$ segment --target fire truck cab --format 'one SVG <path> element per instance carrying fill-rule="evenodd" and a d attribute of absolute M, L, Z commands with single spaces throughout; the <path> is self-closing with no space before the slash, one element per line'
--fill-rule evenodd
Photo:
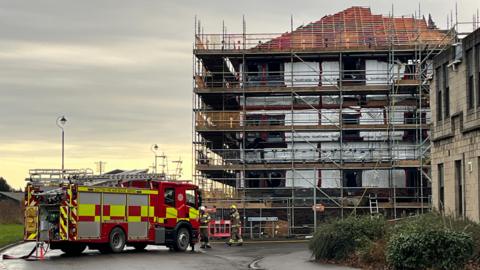
<path fill-rule="evenodd" d="M 197 242 L 199 226 L 199 213 L 198 209 L 201 203 L 201 195 L 197 186 L 187 182 L 163 180 L 157 180 L 150 174 L 131 176 L 127 179 L 104 179 L 104 181 L 79 179 L 57 182 L 47 185 L 32 181 L 27 184 L 25 195 L 25 241 L 39 241 L 48 243 L 51 249 L 59 249 L 68 254 L 78 254 L 84 251 L 86 247 L 90 249 L 97 249 L 103 253 L 122 251 L 125 246 L 132 246 L 136 249 L 142 250 L 148 245 L 164 245 L 178 251 L 185 251 L 189 246 L 193 246 Z"/>

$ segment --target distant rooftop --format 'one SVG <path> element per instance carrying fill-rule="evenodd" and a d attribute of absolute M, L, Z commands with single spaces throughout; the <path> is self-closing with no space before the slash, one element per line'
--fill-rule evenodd
<path fill-rule="evenodd" d="M 0 192 L 0 195 L 11 199 L 19 202 L 23 202 L 22 201 L 24 197 L 24 193 L 20 192 Z"/>

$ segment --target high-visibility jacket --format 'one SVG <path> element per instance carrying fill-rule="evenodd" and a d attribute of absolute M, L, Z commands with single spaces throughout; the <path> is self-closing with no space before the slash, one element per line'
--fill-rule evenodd
<path fill-rule="evenodd" d="M 211 219 L 210 215 L 207 213 L 204 213 L 200 214 L 200 228 L 208 228 L 208 225 Z"/>
<path fill-rule="evenodd" d="M 235 212 L 234 210 L 234 212 L 230 214 L 230 222 L 232 227 L 240 227 L 241 224 L 240 215 L 237 209 Z"/>

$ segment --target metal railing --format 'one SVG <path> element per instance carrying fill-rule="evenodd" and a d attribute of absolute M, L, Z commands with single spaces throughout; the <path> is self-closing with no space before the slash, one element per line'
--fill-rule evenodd
<path fill-rule="evenodd" d="M 403 30 L 401 34 L 394 34 L 390 37 L 387 32 L 382 35 L 377 35 L 365 36 L 366 33 L 359 33 L 355 36 L 350 34 L 347 39 L 345 32 L 341 31 L 336 32 L 329 30 L 323 31 L 317 28 L 306 31 L 296 31 L 292 33 L 273 33 L 235 34 L 218 34 L 214 33 L 196 34 L 195 39 L 195 49 L 200 50 L 205 50 L 238 51 L 242 50 L 259 51 L 287 51 L 292 49 L 297 51 L 314 49 L 323 50 L 346 49 L 360 49 L 387 48 L 392 45 L 398 47 L 414 46 L 419 42 L 426 45 L 436 45 L 443 42 L 447 42 L 443 38 L 445 34 L 432 35 L 420 34 L 417 30 L 413 31 Z"/>
<path fill-rule="evenodd" d="M 286 163 L 297 162 L 310 163 L 333 162 L 383 162 L 405 160 L 417 160 L 422 156 L 429 158 L 424 153 L 428 146 L 412 144 L 397 144 L 390 146 L 386 143 L 373 143 L 365 142 L 345 143 L 341 149 L 339 142 L 329 142 L 327 143 L 319 143 L 318 148 L 309 147 L 301 149 L 289 148 L 247 149 L 243 150 L 237 149 L 209 149 L 208 152 L 197 152 L 197 164 L 206 165 L 250 164 L 265 163 Z"/>
<path fill-rule="evenodd" d="M 384 110 L 370 110 L 358 107 L 356 108 L 352 106 L 354 108 L 346 108 L 341 111 L 337 109 L 296 110 L 292 112 L 287 110 L 275 110 L 262 111 L 264 110 L 241 112 L 243 111 L 199 111 L 195 112 L 195 128 L 229 128 L 233 129 L 243 127 L 268 126 L 272 127 L 291 126 L 314 125 L 320 126 L 339 125 L 342 114 L 344 128 L 348 128 L 348 125 L 358 125 L 360 129 L 362 125 L 378 125 L 378 130 L 387 124 L 400 125 L 414 125 L 421 121 L 421 123 L 425 124 L 430 122 L 430 115 L 426 109 L 421 118 L 404 116 L 412 111 L 401 109 L 395 109 L 390 112 L 392 116 L 388 117 Z"/>
<path fill-rule="evenodd" d="M 412 84 L 417 84 L 418 73 L 414 71 L 405 71 L 405 66 L 396 65 L 382 69 L 368 69 L 340 70 L 338 66 L 335 70 L 328 70 L 324 67 L 320 68 L 320 63 L 309 62 L 304 65 L 305 70 L 265 71 L 233 71 L 229 70 L 221 71 L 206 71 L 202 70 L 195 75 L 195 87 L 199 89 L 214 88 L 241 88 L 264 87 L 338 87 L 341 83 L 344 87 L 353 86 L 385 86 L 396 82 L 402 84 L 408 81 Z M 287 66 L 290 62 L 285 63 L 279 63 Z M 407 65 L 413 69 L 415 65 Z M 309 66 L 309 64 L 315 64 L 315 66 Z M 429 74 L 434 73 L 430 69 Z M 385 61 L 384 65 L 389 65 Z"/>

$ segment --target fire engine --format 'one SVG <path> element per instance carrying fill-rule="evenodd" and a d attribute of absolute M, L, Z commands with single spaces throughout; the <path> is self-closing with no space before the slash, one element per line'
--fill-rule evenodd
<path fill-rule="evenodd" d="M 157 174 L 148 174 L 147 172 L 94 175 L 87 170 L 38 170 L 31 170 L 25 192 L 25 219 L 24 240 L 47 243 L 51 249 L 59 249 L 68 254 L 79 254 L 87 248 L 96 249 L 103 253 L 120 252 L 127 246 L 132 246 L 140 251 L 148 245 L 164 245 L 176 251 L 184 251 L 197 242 L 199 227 L 199 208 L 202 199 L 198 187 L 188 182 L 166 179 L 165 175 Z M 50 177 L 57 174 L 58 178 Z"/>

